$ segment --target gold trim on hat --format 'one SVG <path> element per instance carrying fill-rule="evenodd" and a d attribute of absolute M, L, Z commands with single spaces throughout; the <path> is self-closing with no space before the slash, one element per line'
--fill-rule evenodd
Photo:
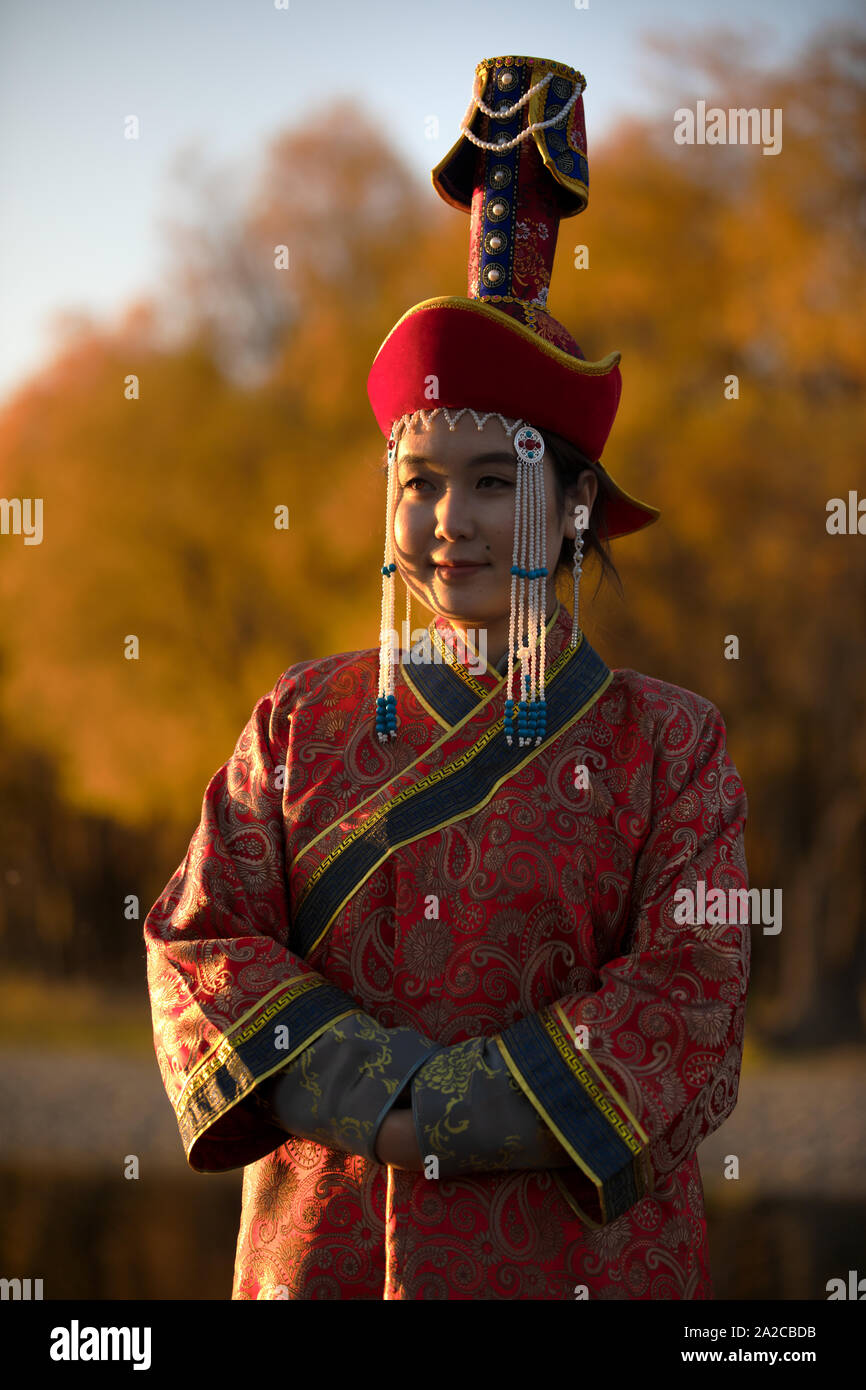
<path fill-rule="evenodd" d="M 610 491 L 613 495 L 644 512 L 651 514 L 638 524 L 630 528 L 628 532 L 611 534 L 611 539 L 619 539 L 623 535 L 631 534 L 643 529 L 657 520 L 661 514 L 661 509 L 650 505 L 630 494 L 618 484 L 615 481 L 603 463 L 599 460 L 594 460 L 593 465 L 603 473 Z"/>
<path fill-rule="evenodd" d="M 572 209 L 560 206 L 560 218 L 573 216 L 584 210 L 588 203 L 589 192 L 588 183 L 565 174 L 557 167 L 550 152 L 547 129 L 539 129 L 531 133 L 544 164 L 555 181 L 580 200 L 580 206 Z M 528 120 L 530 124 L 544 119 L 544 110 L 549 90 L 549 86 L 535 93 L 529 101 Z M 586 149 L 576 149 L 567 138 L 566 133 L 574 115 L 572 110 L 561 128 L 555 127 L 565 138 L 568 149 L 587 158 Z M 575 83 L 582 75 L 573 70 L 570 76 L 572 95 Z M 544 71 L 559 68 L 563 65 L 547 64 Z M 533 67 L 533 83 L 537 70 Z M 583 101 L 581 92 L 578 102 Z M 568 101 L 565 97 L 562 104 Z"/>
<path fill-rule="evenodd" d="M 503 311 L 492 308 L 479 300 L 447 295 L 433 298 L 420 302 L 406 311 L 392 328 L 377 350 L 377 358 L 391 337 L 406 320 L 416 313 L 433 308 L 454 308 L 473 312 L 489 318 L 502 327 L 523 337 L 537 349 L 579 375 L 599 376 L 608 374 L 620 361 L 621 353 L 617 350 L 594 362 L 576 358 L 540 337 L 538 333 L 519 322 Z"/>

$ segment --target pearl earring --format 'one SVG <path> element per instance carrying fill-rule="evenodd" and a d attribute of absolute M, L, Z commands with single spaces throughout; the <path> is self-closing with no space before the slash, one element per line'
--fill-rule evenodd
<path fill-rule="evenodd" d="M 579 585 L 582 569 L 583 547 L 583 528 L 578 526 L 578 520 L 583 510 L 582 506 L 575 506 L 575 544 L 573 574 L 573 620 L 570 644 L 572 648 L 577 647 L 580 635 L 579 618 Z"/>

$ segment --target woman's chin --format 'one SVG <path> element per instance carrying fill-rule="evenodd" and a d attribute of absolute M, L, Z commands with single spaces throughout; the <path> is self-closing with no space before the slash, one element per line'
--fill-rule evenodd
<path fill-rule="evenodd" d="M 436 586 L 430 595 L 428 602 L 429 607 L 450 617 L 463 619 L 476 625 L 485 625 L 508 620 L 509 608 L 507 602 L 504 608 L 493 600 L 480 594 L 476 594 L 467 587 L 466 593 L 456 593 Z"/>

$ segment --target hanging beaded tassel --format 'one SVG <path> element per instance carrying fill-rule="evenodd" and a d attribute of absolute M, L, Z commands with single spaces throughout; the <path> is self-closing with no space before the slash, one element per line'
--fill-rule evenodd
<path fill-rule="evenodd" d="M 512 744 L 515 699 L 511 698 L 515 661 L 520 660 L 524 693 L 516 712 L 520 746 L 541 742 L 546 735 L 545 671 L 546 649 L 546 511 L 543 464 L 544 443 L 538 432 L 519 420 L 509 420 L 498 412 L 479 413 L 469 407 L 454 410 L 439 406 L 429 411 L 419 409 L 394 420 L 389 439 L 386 497 L 386 535 L 382 575 L 382 608 L 376 728 L 380 743 L 395 737 L 397 727 L 393 645 L 394 609 L 394 572 L 393 505 L 398 439 L 403 428 L 413 426 L 418 418 L 426 431 L 437 414 L 444 414 L 452 432 L 463 413 L 471 413 L 479 432 L 494 414 L 509 438 L 518 430 L 514 440 L 517 468 L 508 661 L 507 694 L 504 722 L 508 746 Z M 410 622 L 410 594 L 407 586 L 406 622 Z"/>
<path fill-rule="evenodd" d="M 517 461 L 517 478 L 512 573 L 512 583 L 505 729 L 508 746 L 512 745 L 515 702 L 512 693 L 515 658 L 520 660 L 524 693 L 517 706 L 517 729 L 519 746 L 542 742 L 546 734 L 546 706 L 544 685 L 547 569 L 545 563 L 546 513 L 543 462 L 545 445 L 540 433 L 524 423 L 515 436 L 514 445 Z"/>
<path fill-rule="evenodd" d="M 575 525 L 576 529 L 573 571 L 573 619 L 570 645 L 573 649 L 578 646 L 580 637 L 579 616 L 579 586 L 582 569 L 583 547 L 583 530 L 578 523 L 583 508 L 579 506 L 575 508 Z"/>
<path fill-rule="evenodd" d="M 386 491 L 386 531 L 382 577 L 382 593 L 380 639 L 379 690 L 377 701 L 376 729 L 379 742 L 383 743 L 396 736 L 396 699 L 394 691 L 394 653 L 392 637 L 394 622 L 394 596 L 396 564 L 394 560 L 394 548 L 392 518 L 392 502 L 395 473 L 396 438 L 393 428 L 388 443 L 388 465 Z"/>

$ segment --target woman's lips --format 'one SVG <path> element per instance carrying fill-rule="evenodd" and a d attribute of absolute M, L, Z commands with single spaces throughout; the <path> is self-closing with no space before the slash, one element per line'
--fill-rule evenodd
<path fill-rule="evenodd" d="M 434 567 L 438 576 L 446 583 L 452 583 L 476 574 L 481 568 L 488 567 L 484 564 L 479 563 L 468 565 L 435 565 Z"/>

